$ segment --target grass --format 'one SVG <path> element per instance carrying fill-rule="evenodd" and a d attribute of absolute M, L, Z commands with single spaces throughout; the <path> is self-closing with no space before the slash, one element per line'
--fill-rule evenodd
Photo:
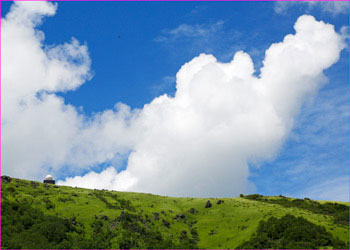
<path fill-rule="evenodd" d="M 192 228 L 196 228 L 199 237 L 198 248 L 234 248 L 248 240 L 257 229 L 259 221 L 273 216 L 279 218 L 287 214 L 291 214 L 295 216 L 301 216 L 315 224 L 324 226 L 327 231 L 344 242 L 349 243 L 349 226 L 335 224 L 332 217 L 293 207 L 288 208 L 277 205 L 238 197 L 234 198 L 219 198 L 225 202 L 217 205 L 217 199 L 211 198 L 174 198 L 142 193 L 107 191 L 99 192 L 88 189 L 50 185 L 13 178 L 11 182 L 7 183 L 2 182 L 1 190 L 2 194 L 2 202 L 20 202 L 25 200 L 48 215 L 53 215 L 64 218 L 71 218 L 75 217 L 77 222 L 83 224 L 87 235 L 92 235 L 92 227 L 90 226 L 96 217 L 107 216 L 109 220 L 120 216 L 122 209 L 108 207 L 108 203 L 117 206 L 121 206 L 120 200 L 130 201 L 134 213 L 139 213 L 149 218 L 153 226 L 159 229 L 165 238 L 171 238 L 178 242 L 182 232 L 186 231 L 189 236 Z M 212 208 L 204 208 L 208 199 L 212 203 Z M 47 208 L 47 199 L 53 204 L 53 208 Z M 105 202 L 98 197 L 98 193 L 103 194 Z M 195 209 L 196 213 L 189 213 L 191 207 Z M 273 199 L 279 199 L 279 197 L 266 197 Z M 165 222 L 171 223 L 165 227 Z"/>

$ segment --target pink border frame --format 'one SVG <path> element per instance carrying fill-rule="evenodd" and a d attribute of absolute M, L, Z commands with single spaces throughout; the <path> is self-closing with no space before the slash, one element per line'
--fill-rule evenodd
<path fill-rule="evenodd" d="M 288 2 L 303 2 L 307 1 L 316 2 L 344 2 L 344 0 L 276 0 L 222 0 L 101 0 L 101 2 L 110 2 L 114 1 L 131 2 L 163 2 L 161 1 L 175 2 L 179 1 L 184 2 L 213 2 L 217 1 L 224 2 L 238 2 L 236 1 L 245 2 L 259 2 L 263 1 L 268 2 L 275 2 L 279 1 Z M 1 15 L 0 17 L 0 87 L 1 85 Z M 55 1 L 51 0 L 47 0 L 51 2 L 74 1 L 100 1 L 98 0 L 57 0 Z M 1 180 L 0 182 L 0 213 L 1 211 Z M 9 2 L 14 0 L 0 0 L 0 14 L 1 12 L 1 2 L 5 1 Z M 0 118 L 1 116 L 1 87 L 0 89 Z M 46 1 L 44 0 L 16 0 L 19 1 Z M 0 177 L 1 175 L 1 158 L 2 154 L 0 154 Z M 1 121 L 0 123 L 0 142 L 1 142 Z M 0 244 L 1 242 L 1 224 L 0 226 Z M 349 10 L 349 25 L 350 23 L 350 8 Z M 2 144 L 0 143 L 0 153 L 1 151 Z M 350 49 L 350 39 L 349 40 L 348 45 Z M 349 205 L 350 203 L 350 191 L 349 193 Z M 349 138 L 349 148 L 350 146 L 350 136 Z M 349 120 L 349 129 L 350 127 L 350 118 Z M 350 87 L 349 89 L 349 97 L 350 95 Z M 350 106 L 350 98 L 349 100 L 349 108 Z M 349 162 L 350 160 L 350 152 L 349 154 Z M 349 72 L 350 70 L 350 63 L 349 65 Z M 349 184 L 349 191 L 350 189 L 350 182 Z M 1 213 L 0 215 L 0 222 L 1 220 Z M 350 170 L 350 164 L 349 166 L 349 172 Z M 349 51 L 349 57 L 350 55 L 350 50 Z M 349 179 L 350 181 L 350 174 Z M 349 212 L 350 214 L 350 207 Z M 350 240 L 350 234 L 349 237 Z M 350 86 L 350 81 L 349 84 Z"/>

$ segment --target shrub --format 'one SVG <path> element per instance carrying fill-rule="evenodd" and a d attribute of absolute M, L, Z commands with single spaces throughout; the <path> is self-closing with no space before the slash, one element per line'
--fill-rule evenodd
<path fill-rule="evenodd" d="M 46 197 L 43 201 L 45 202 L 45 205 L 46 209 L 54 209 L 55 207 L 55 205 L 47 198 Z"/>
<path fill-rule="evenodd" d="M 8 192 L 12 193 L 16 193 L 15 189 L 13 187 L 9 187 L 5 190 Z"/>
<path fill-rule="evenodd" d="M 2 230 L 1 234 L 2 238 L 1 244 L 2 248 L 9 248 L 13 249 L 18 248 L 25 248 L 30 249 L 39 248 L 60 248 L 63 246 L 74 246 L 73 241 L 68 234 L 70 232 L 74 232 L 76 229 L 65 220 L 55 216 L 44 215 L 41 210 L 34 208 L 27 202 L 19 202 L 15 203 L 7 202 L 1 202 L 2 221 L 1 219 L 2 226 Z"/>
<path fill-rule="evenodd" d="M 243 198 L 264 202 L 272 204 L 277 204 L 286 207 L 294 207 L 311 211 L 312 212 L 325 215 L 332 216 L 334 217 L 334 222 L 340 224 L 349 224 L 349 206 L 341 204 L 328 202 L 324 204 L 322 204 L 316 201 L 305 199 L 289 199 L 282 197 L 282 199 L 271 199 L 261 198 L 264 196 L 257 194 L 251 194 L 253 195 L 248 195 Z"/>
<path fill-rule="evenodd" d="M 348 248 L 345 243 L 335 238 L 322 226 L 316 225 L 308 221 L 302 217 L 297 217 L 288 214 L 279 219 L 271 217 L 266 221 L 260 221 L 257 231 L 251 238 L 250 240 L 245 242 L 237 248 L 248 249 L 252 248 L 257 249 L 267 248 L 282 249 L 296 249 L 305 248 L 317 249 L 326 247 L 330 247 L 343 249 Z"/>

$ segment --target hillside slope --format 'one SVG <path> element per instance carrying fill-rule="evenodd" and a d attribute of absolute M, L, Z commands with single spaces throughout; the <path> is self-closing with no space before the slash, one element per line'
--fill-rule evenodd
<path fill-rule="evenodd" d="M 347 203 L 328 203 L 280 197 L 245 196 L 234 198 L 180 198 L 166 197 L 149 194 L 86 189 L 44 184 L 38 182 L 2 177 L 1 194 L 1 209 L 2 219 L 1 244 L 2 248 L 212 248 L 233 248 L 250 246 L 247 242 L 256 235 L 260 220 L 267 220 L 272 217 L 280 218 L 288 214 L 298 217 L 302 217 L 311 223 L 317 225 L 324 234 L 323 238 L 332 238 L 324 247 L 334 248 L 338 246 L 331 243 L 338 240 L 348 248 L 349 240 L 348 212 L 349 208 Z"/>

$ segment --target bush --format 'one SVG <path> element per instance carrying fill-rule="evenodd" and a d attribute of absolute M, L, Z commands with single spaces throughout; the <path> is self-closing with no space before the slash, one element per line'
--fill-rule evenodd
<path fill-rule="evenodd" d="M 9 187 L 5 190 L 8 192 L 12 193 L 16 193 L 15 189 L 13 187 Z"/>
<path fill-rule="evenodd" d="M 334 219 L 336 223 L 342 224 L 344 225 L 348 225 L 349 223 L 349 211 L 344 211 L 336 214 Z"/>
<path fill-rule="evenodd" d="M 251 238 L 250 240 L 245 242 L 237 248 L 248 249 L 260 249 L 264 248 L 285 249 L 315 249 L 332 247 L 337 249 L 344 249 L 349 247 L 345 243 L 335 238 L 322 226 L 316 225 L 308 221 L 302 217 L 297 217 L 288 214 L 279 219 L 272 217 L 265 221 L 260 221 L 257 231 Z"/>
<path fill-rule="evenodd" d="M 55 207 L 55 205 L 47 198 L 45 198 L 44 201 L 46 209 L 54 209 Z"/>
<path fill-rule="evenodd" d="M 334 216 L 334 222 L 339 224 L 348 225 L 349 223 L 349 206 L 341 204 L 328 202 L 324 204 L 312 200 L 307 198 L 303 199 L 288 199 L 283 197 L 280 199 L 267 199 L 262 197 L 264 196 L 257 194 L 251 194 L 253 195 L 248 195 L 243 198 L 264 202 L 272 204 L 277 204 L 286 207 L 294 207 L 311 211 L 311 212 L 330 216 Z"/>
<path fill-rule="evenodd" d="M 75 228 L 65 220 L 54 216 L 45 215 L 41 210 L 31 207 L 30 203 L 24 202 L 13 203 L 7 202 L 2 202 L 1 205 L 2 218 L 1 222 L 2 226 L 2 230 L 1 234 L 2 238 L 1 244 L 2 248 L 11 248 L 9 249 L 24 248 L 30 249 L 37 248 L 61 248 L 69 245 L 73 247 L 72 238 L 68 236 L 70 232 L 75 232 Z"/>
<path fill-rule="evenodd" d="M 74 199 L 68 197 L 64 197 L 60 196 L 62 197 L 58 197 L 58 201 L 64 203 L 68 201 L 75 202 Z"/>

